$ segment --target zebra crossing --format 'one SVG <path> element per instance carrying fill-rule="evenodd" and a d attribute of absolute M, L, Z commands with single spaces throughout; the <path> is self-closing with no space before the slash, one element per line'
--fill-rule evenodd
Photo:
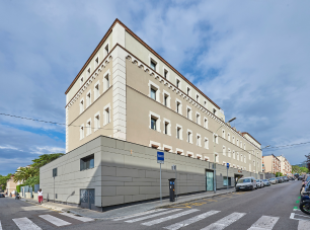
<path fill-rule="evenodd" d="M 21 217 L 23 218 L 16 218 L 12 219 L 13 223 L 21 230 L 42 230 L 42 228 L 35 223 L 33 221 L 26 217 Z M 44 220 L 54 226 L 59 227 L 71 225 L 72 223 L 69 222 L 54 216 L 52 215 L 47 214 L 43 215 L 38 215 L 39 218 Z M 84 217 L 76 216 L 72 214 L 66 213 L 59 213 L 60 215 L 84 222 L 90 222 L 95 220 L 93 219 Z M 0 230 L 7 230 L 3 227 L 0 220 Z"/>
<path fill-rule="evenodd" d="M 153 226 L 159 224 L 164 224 L 164 223 L 181 217 L 182 220 L 172 224 L 165 226 L 160 228 L 171 230 L 186 229 L 190 228 L 192 224 L 205 220 L 204 223 L 207 225 L 203 227 L 199 230 L 220 230 L 229 229 L 229 226 L 243 218 L 246 217 L 247 213 L 233 212 L 222 218 L 221 218 L 214 222 L 208 223 L 207 217 L 215 216 L 214 217 L 222 211 L 213 210 L 202 213 L 199 213 L 200 210 L 196 209 L 185 210 L 183 209 L 158 209 L 125 217 L 117 218 L 113 219 L 113 221 L 121 221 L 125 223 L 139 224 L 143 226 Z M 259 218 L 251 225 L 250 225 L 244 229 L 251 230 L 273 230 L 280 218 L 279 217 L 263 215 Z M 310 230 L 310 221 L 306 223 L 299 223 L 297 230 Z M 196 216 L 186 219 L 185 217 L 191 214 L 197 214 Z"/>

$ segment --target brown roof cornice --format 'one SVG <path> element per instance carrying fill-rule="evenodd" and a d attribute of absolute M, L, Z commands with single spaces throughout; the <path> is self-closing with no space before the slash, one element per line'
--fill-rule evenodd
<path fill-rule="evenodd" d="M 116 19 L 110 27 L 107 32 L 101 40 L 84 65 L 74 80 L 70 85 L 66 91 L 65 94 L 67 94 L 70 90 L 81 74 L 85 69 L 88 65 L 97 52 L 103 44 L 112 31 L 112 29 L 116 23 L 118 23 L 125 28 L 126 33 L 127 32 L 137 40 L 143 45 L 158 58 L 170 68 L 184 80 L 201 94 L 207 98 L 213 105 L 219 109 L 221 109 L 219 106 L 206 95 L 185 77 L 177 70 L 164 59 L 155 51 L 147 44 L 133 32 L 124 24 L 118 19 Z"/>
<path fill-rule="evenodd" d="M 252 136 L 247 132 L 242 132 L 242 136 L 245 134 L 249 135 L 252 139 L 254 139 L 257 143 L 261 145 L 261 143 L 259 142 Z"/>

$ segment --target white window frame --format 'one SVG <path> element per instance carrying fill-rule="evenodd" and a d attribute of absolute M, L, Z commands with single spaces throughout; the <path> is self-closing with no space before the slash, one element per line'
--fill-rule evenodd
<path fill-rule="evenodd" d="M 97 54 L 94 59 L 94 63 L 95 69 L 99 66 L 100 63 L 99 54 Z M 97 57 L 98 59 L 98 64 L 96 61 Z"/>
<path fill-rule="evenodd" d="M 222 138 L 225 139 L 226 139 L 226 133 L 225 129 L 222 129 Z"/>
<path fill-rule="evenodd" d="M 100 112 L 98 111 L 94 116 L 94 132 L 98 130 L 99 128 L 100 130 Z M 99 122 L 96 117 L 99 116 Z"/>
<path fill-rule="evenodd" d="M 231 141 L 230 134 L 231 133 L 227 133 L 227 140 L 230 141 Z"/>
<path fill-rule="evenodd" d="M 86 72 L 89 77 L 91 74 L 91 66 L 90 65 L 86 68 Z"/>
<path fill-rule="evenodd" d="M 205 149 L 209 149 L 209 139 L 207 138 L 206 137 L 204 138 L 204 147 Z M 208 145 L 206 146 L 206 145 Z M 207 143 L 207 144 L 206 143 Z"/>
<path fill-rule="evenodd" d="M 104 126 L 110 123 L 111 123 L 111 107 L 110 102 L 109 104 L 105 106 L 103 110 L 104 117 L 103 121 L 104 120 L 103 126 L 104 124 Z M 107 117 L 107 115 L 106 110 L 109 109 L 109 113 Z"/>
<path fill-rule="evenodd" d="M 231 149 L 229 147 L 227 153 L 228 151 L 228 157 L 231 157 Z"/>
<path fill-rule="evenodd" d="M 186 88 L 186 95 L 190 97 L 191 97 L 191 93 L 192 91 L 190 87 L 188 85 Z M 189 88 L 189 93 L 188 91 Z"/>
<path fill-rule="evenodd" d="M 213 134 L 213 144 L 214 142 L 215 137 L 214 139 L 215 136 L 216 138 L 216 144 L 218 144 L 218 138 L 219 140 L 218 134 L 214 133 Z"/>
<path fill-rule="evenodd" d="M 246 156 L 244 156 L 244 163 L 246 163 Z"/>
<path fill-rule="evenodd" d="M 236 140 L 236 145 L 239 146 L 239 139 Z"/>
<path fill-rule="evenodd" d="M 244 144 L 244 150 L 246 150 L 246 144 Z"/>
<path fill-rule="evenodd" d="M 110 70 L 107 70 L 103 75 L 103 80 L 102 78 L 103 86 L 103 92 L 107 91 L 111 86 L 111 77 Z M 106 77 L 108 76 L 108 82 L 106 78 Z M 109 85 L 108 83 L 109 81 Z"/>
<path fill-rule="evenodd" d="M 85 104 L 84 99 L 83 97 L 80 101 L 80 104 L 79 103 L 80 107 L 80 114 L 84 112 L 85 106 L 84 108 Z M 83 102 L 83 106 L 81 103 L 81 102 Z"/>
<path fill-rule="evenodd" d="M 152 149 L 153 144 L 154 146 L 158 146 L 157 150 L 158 149 L 159 150 L 163 150 L 161 148 L 161 144 L 157 142 L 150 140 L 149 148 L 150 146 Z"/>
<path fill-rule="evenodd" d="M 182 132 L 183 129 L 181 125 L 177 124 L 176 125 L 176 138 L 180 140 L 183 140 L 183 134 L 182 136 L 183 130 Z M 180 131 L 180 138 L 178 138 L 177 133 L 178 128 L 182 129 Z"/>
<path fill-rule="evenodd" d="M 89 90 L 86 94 L 86 108 L 88 108 L 91 104 L 91 90 Z M 89 97 L 87 96 L 90 95 Z"/>
<path fill-rule="evenodd" d="M 103 47 L 104 47 L 103 51 L 104 53 L 104 57 L 108 55 L 109 52 L 111 52 L 110 42 L 109 41 L 105 43 Z M 106 47 L 108 47 L 108 51 L 107 53 Z"/>
<path fill-rule="evenodd" d="M 223 145 L 222 152 L 223 150 L 222 154 L 226 156 L 226 146 Z"/>
<path fill-rule="evenodd" d="M 235 143 L 235 138 L 236 137 L 232 136 L 232 141 L 234 145 Z"/>
<path fill-rule="evenodd" d="M 175 103 L 176 107 L 176 111 L 177 113 L 182 115 L 182 104 L 181 100 L 177 99 L 176 99 Z M 179 102 L 180 106 L 179 109 L 179 113 L 177 110 L 177 104 Z"/>
<path fill-rule="evenodd" d="M 100 81 L 99 80 L 95 83 L 94 88 L 94 101 L 98 99 L 100 95 Z M 98 90 L 97 91 L 96 86 L 98 86 Z"/>
<path fill-rule="evenodd" d="M 166 92 L 168 91 L 163 90 L 163 105 L 166 105 L 164 104 L 165 102 L 165 95 L 169 96 L 167 98 L 167 107 L 170 108 L 171 108 L 171 98 L 170 93 Z"/>
<path fill-rule="evenodd" d="M 151 99 L 155 100 L 152 98 L 151 97 L 151 89 L 152 87 L 156 89 L 156 97 L 155 101 L 160 102 L 160 87 L 156 84 L 150 80 L 149 81 L 148 85 L 149 89 L 148 95 Z"/>
<path fill-rule="evenodd" d="M 170 81 L 170 72 L 164 65 L 163 70 L 163 76 L 166 80 Z M 167 78 L 165 78 L 165 72 L 167 72 Z"/>
<path fill-rule="evenodd" d="M 157 118 L 156 123 L 156 130 L 153 131 L 161 132 L 160 126 L 161 122 L 161 120 L 160 115 L 157 114 L 151 111 L 149 111 L 149 129 L 153 130 L 151 127 L 151 117 L 153 117 Z"/>
<path fill-rule="evenodd" d="M 239 152 L 236 153 L 237 157 L 238 162 L 239 160 Z"/>
<path fill-rule="evenodd" d="M 159 62 L 152 57 L 150 57 L 150 61 L 149 64 L 150 68 L 156 72 L 159 72 L 157 71 L 158 69 Z M 155 64 L 155 69 L 152 68 L 151 63 L 152 62 L 156 63 Z"/>
<path fill-rule="evenodd" d="M 236 159 L 236 155 L 235 150 L 232 150 L 233 158 L 234 159 Z"/>
<path fill-rule="evenodd" d="M 215 152 L 214 155 L 216 161 L 214 161 L 218 163 L 219 161 L 219 154 Z"/>
<path fill-rule="evenodd" d="M 85 129 L 84 122 L 80 127 L 80 140 L 84 139 L 85 135 Z M 81 131 L 81 128 L 83 128 L 83 131 Z"/>
<path fill-rule="evenodd" d="M 84 80 L 84 76 L 82 75 L 80 79 L 80 87 L 82 87 L 84 85 L 85 81 Z"/>
<path fill-rule="evenodd" d="M 204 117 L 204 128 L 208 129 L 208 118 L 206 117 Z M 205 121 L 206 119 L 206 123 Z"/>
<path fill-rule="evenodd" d="M 251 160 L 251 151 L 249 154 L 249 160 Z"/>
<path fill-rule="evenodd" d="M 240 161 L 243 162 L 243 154 L 240 154 Z"/>
<path fill-rule="evenodd" d="M 165 118 L 163 120 L 163 125 L 164 129 L 163 130 L 163 134 L 165 134 L 165 123 L 167 122 L 168 123 L 168 127 L 167 134 L 165 135 L 171 136 L 171 121 Z"/>
<path fill-rule="evenodd" d="M 196 136 L 196 145 L 200 147 L 201 147 L 201 135 L 197 133 Z M 199 138 L 198 139 L 198 137 L 199 137 Z"/>
<path fill-rule="evenodd" d="M 243 145 L 242 147 L 242 141 L 241 142 L 240 140 L 239 145 L 242 150 Z"/>
<path fill-rule="evenodd" d="M 186 118 L 192 120 L 192 115 L 193 111 L 191 107 L 190 106 L 186 106 Z M 188 109 L 190 109 L 190 112 L 188 116 L 188 113 Z"/>
<path fill-rule="evenodd" d="M 196 94 L 195 99 L 199 104 L 200 98 L 200 96 L 197 92 Z M 198 95 L 198 99 L 197 101 L 197 97 Z"/>
<path fill-rule="evenodd" d="M 89 118 L 86 123 L 86 128 L 87 128 L 86 132 L 86 136 L 87 136 L 91 135 L 92 131 L 91 129 L 92 129 L 91 125 L 92 127 L 92 123 L 91 118 Z M 90 121 L 90 127 L 88 124 Z"/>
<path fill-rule="evenodd" d="M 195 122 L 200 125 L 201 125 L 201 116 L 199 112 L 196 112 L 195 118 L 196 120 Z M 197 121 L 197 116 L 197 114 L 199 117 Z"/>
<path fill-rule="evenodd" d="M 187 142 L 193 144 L 193 131 L 189 129 L 187 129 Z M 189 132 L 191 134 L 190 137 L 190 141 L 188 140 L 188 136 Z"/>

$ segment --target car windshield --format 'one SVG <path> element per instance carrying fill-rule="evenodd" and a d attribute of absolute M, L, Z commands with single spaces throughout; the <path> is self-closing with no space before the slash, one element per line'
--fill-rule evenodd
<path fill-rule="evenodd" d="M 249 178 L 245 178 L 243 179 L 239 179 L 238 183 L 247 183 L 251 182 L 251 179 Z"/>

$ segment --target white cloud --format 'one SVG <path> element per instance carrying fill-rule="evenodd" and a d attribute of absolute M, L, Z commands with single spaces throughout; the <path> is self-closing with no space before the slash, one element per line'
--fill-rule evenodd
<path fill-rule="evenodd" d="M 0 146 L 0 149 L 7 150 L 12 150 L 23 151 L 15 147 L 11 146 L 7 146 L 9 145 L 5 146 Z"/>
<path fill-rule="evenodd" d="M 62 148 L 50 146 L 45 146 L 39 147 L 37 146 L 31 150 L 31 153 L 43 155 L 41 154 L 61 153 L 65 153 L 65 148 Z"/>

